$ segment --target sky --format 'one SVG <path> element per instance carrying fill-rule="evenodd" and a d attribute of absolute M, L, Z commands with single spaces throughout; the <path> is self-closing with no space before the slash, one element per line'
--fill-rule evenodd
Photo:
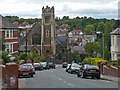
<path fill-rule="evenodd" d="M 4 16 L 10 16 L 8 15 L 15 16 L 19 16 L 21 18 L 41 18 L 41 15 L 42 11 L 41 11 L 43 6 L 47 6 L 48 5 L 50 7 L 54 6 L 55 8 L 55 16 L 58 17 L 62 18 L 64 16 L 69 16 L 70 18 L 74 18 L 78 16 L 81 17 L 88 16 L 86 17 L 100 18 L 117 19 L 118 17 L 118 4 L 119 0 L 0 0 L 0 14 Z"/>

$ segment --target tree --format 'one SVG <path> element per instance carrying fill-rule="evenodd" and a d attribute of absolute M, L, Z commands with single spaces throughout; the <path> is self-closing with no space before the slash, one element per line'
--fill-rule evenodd
<path fill-rule="evenodd" d="M 74 53 L 70 53 L 70 58 L 69 56 L 70 60 L 70 61 L 81 62 L 82 62 L 82 60 L 79 53 L 77 52 L 72 52 Z"/>
<path fill-rule="evenodd" d="M 101 49 L 99 48 L 101 48 L 99 43 L 97 42 L 91 42 L 87 43 L 84 47 L 85 51 L 88 52 L 90 57 L 95 57 L 95 54 L 99 53 Z"/>
<path fill-rule="evenodd" d="M 90 35 L 91 35 L 95 34 L 94 27 L 93 25 L 87 25 L 85 29 L 85 34 Z"/>
<path fill-rule="evenodd" d="M 97 27 L 96 31 L 100 31 L 100 32 L 104 33 L 105 29 L 105 25 L 104 22 L 100 22 L 98 26 Z"/>

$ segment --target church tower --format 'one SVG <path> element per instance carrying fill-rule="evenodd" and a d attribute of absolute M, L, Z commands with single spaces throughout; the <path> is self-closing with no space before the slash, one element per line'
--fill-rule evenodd
<path fill-rule="evenodd" d="M 41 34 L 41 55 L 45 57 L 46 59 L 50 59 L 55 56 L 56 52 L 56 48 L 55 37 L 55 21 L 54 17 L 55 19 L 54 11 L 54 7 L 51 7 L 51 8 L 47 6 L 44 8 L 43 6 L 42 11 L 42 19 Z"/>

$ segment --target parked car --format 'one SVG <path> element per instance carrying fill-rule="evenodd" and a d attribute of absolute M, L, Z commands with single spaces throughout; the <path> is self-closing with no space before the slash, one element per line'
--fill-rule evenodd
<path fill-rule="evenodd" d="M 66 68 L 66 71 L 67 73 L 70 68 L 70 65 L 72 64 L 68 64 Z"/>
<path fill-rule="evenodd" d="M 76 63 L 72 63 L 69 68 L 68 71 L 69 73 L 73 74 L 74 73 L 78 73 L 78 71 L 79 71 L 81 66 L 80 65 Z"/>
<path fill-rule="evenodd" d="M 42 67 L 41 63 L 34 63 L 35 70 L 43 70 L 43 65 Z"/>
<path fill-rule="evenodd" d="M 47 62 L 40 62 L 40 63 L 43 67 L 43 69 L 50 69 Z"/>
<path fill-rule="evenodd" d="M 54 62 L 48 62 L 48 67 L 54 69 L 55 69 L 55 65 Z"/>
<path fill-rule="evenodd" d="M 96 77 L 98 79 L 100 79 L 100 71 L 98 67 L 99 66 L 85 64 L 85 65 L 82 66 L 79 71 L 77 75 L 79 77 L 85 78 L 85 77 L 89 76 L 93 78 Z"/>
<path fill-rule="evenodd" d="M 35 73 L 35 69 L 33 65 L 30 63 L 25 63 L 27 64 L 23 64 L 19 65 L 18 76 L 18 77 L 23 76 L 29 76 L 33 77 Z"/>
<path fill-rule="evenodd" d="M 66 68 L 68 64 L 67 62 L 63 62 L 62 67 L 62 68 Z"/>

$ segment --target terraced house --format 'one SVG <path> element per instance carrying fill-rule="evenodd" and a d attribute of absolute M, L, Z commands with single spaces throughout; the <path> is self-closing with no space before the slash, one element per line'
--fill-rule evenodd
<path fill-rule="evenodd" d="M 0 15 L 0 36 L 3 37 L 3 41 L 2 41 L 5 45 L 5 50 L 8 51 L 9 54 L 17 54 L 18 52 L 18 32 L 16 27 L 8 20 Z"/>

